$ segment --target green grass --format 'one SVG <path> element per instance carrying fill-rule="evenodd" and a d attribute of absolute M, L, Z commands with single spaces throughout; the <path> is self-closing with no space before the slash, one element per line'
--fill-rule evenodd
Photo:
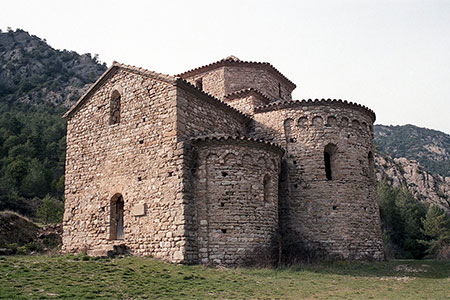
<path fill-rule="evenodd" d="M 244 268 L 228 269 L 168 264 L 154 259 L 133 257 L 110 259 L 106 258 L 96 259 L 80 256 L 20 256 L 0 257 L 0 299 L 450 299 L 450 262 L 400 260 L 388 262 L 366 263 L 352 263 L 346 262 L 309 265 L 280 269 L 256 269 Z"/>

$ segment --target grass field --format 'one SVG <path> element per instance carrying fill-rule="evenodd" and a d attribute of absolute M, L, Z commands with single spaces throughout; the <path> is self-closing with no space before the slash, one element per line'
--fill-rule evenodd
<path fill-rule="evenodd" d="M 188 266 L 169 264 L 150 258 L 129 257 L 112 259 L 107 258 L 95 259 L 84 256 L 38 256 L 0 256 L 0 299 L 450 299 L 450 262 L 426 261 L 413 261 L 409 260 L 373 263 L 350 263 L 346 262 L 315 265 L 305 265 L 281 269 L 255 269 L 239 268 L 235 269 L 211 268 L 200 266 Z"/>

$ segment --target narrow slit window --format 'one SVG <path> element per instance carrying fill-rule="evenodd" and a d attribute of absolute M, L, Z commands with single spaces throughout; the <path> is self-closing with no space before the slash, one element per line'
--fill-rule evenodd
<path fill-rule="evenodd" d="M 324 152 L 324 158 L 325 168 L 326 176 L 327 180 L 332 180 L 331 160 L 331 156 L 330 155 L 328 152 Z"/>
<path fill-rule="evenodd" d="M 202 78 L 200 78 L 195 81 L 195 85 L 198 89 L 203 90 L 203 83 Z"/>
<path fill-rule="evenodd" d="M 325 147 L 324 152 L 324 165 L 326 178 L 327 180 L 331 180 L 335 177 L 336 165 L 336 154 L 335 156 L 336 150 L 336 146 L 333 144 L 329 144 Z"/>
<path fill-rule="evenodd" d="M 120 113 L 121 107 L 121 96 L 118 91 L 114 91 L 112 94 L 110 102 L 110 113 L 109 124 L 112 125 L 120 123 L 120 117 L 121 111 Z"/>
<path fill-rule="evenodd" d="M 278 83 L 278 86 L 279 98 L 282 99 L 282 94 L 281 83 Z"/>

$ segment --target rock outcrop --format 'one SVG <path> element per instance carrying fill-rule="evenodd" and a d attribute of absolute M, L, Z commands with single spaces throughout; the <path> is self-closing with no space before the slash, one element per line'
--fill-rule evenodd
<path fill-rule="evenodd" d="M 423 128 L 407 124 L 409 125 L 397 126 L 374 125 L 374 139 L 380 153 L 387 154 L 394 158 L 405 158 L 411 161 L 416 161 L 422 166 L 424 170 L 431 174 L 437 174 L 446 177 L 450 177 L 450 135 L 439 131 Z"/>
<path fill-rule="evenodd" d="M 378 155 L 375 156 L 376 175 L 378 180 L 386 180 L 395 187 L 407 187 L 417 199 L 425 203 L 438 205 L 450 213 L 450 177 L 446 177 L 429 173 L 424 168 L 420 163 L 414 160 L 409 160 L 403 157 L 399 158 L 393 158 L 387 155 Z"/>
<path fill-rule="evenodd" d="M 16 31 L 0 32 L 0 100 L 7 102 L 20 102 L 33 104 L 50 103 L 70 107 L 106 69 L 106 65 L 99 63 L 97 57 L 86 54 L 81 55 L 73 51 L 52 49 L 45 41 L 22 30 L 18 29 Z"/>

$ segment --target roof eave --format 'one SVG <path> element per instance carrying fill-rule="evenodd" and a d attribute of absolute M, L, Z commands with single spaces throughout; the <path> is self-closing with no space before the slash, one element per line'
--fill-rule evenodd
<path fill-rule="evenodd" d="M 118 65 L 117 67 L 114 61 L 113 64 L 101 75 L 79 99 L 62 117 L 62 118 L 67 119 L 66 120 L 70 118 L 71 116 L 84 102 L 96 89 L 99 85 L 107 79 L 112 73 L 117 71 L 118 67 Z"/>
<path fill-rule="evenodd" d="M 285 76 L 277 69 L 271 64 L 267 62 L 260 62 L 244 61 L 238 60 L 240 61 L 224 59 L 199 67 L 198 67 L 176 75 L 178 77 L 184 78 L 200 74 L 207 71 L 225 66 L 247 65 L 258 66 L 268 67 L 269 68 L 294 90 L 296 88 L 296 84 L 291 81 Z"/>
<path fill-rule="evenodd" d="M 107 80 L 110 76 L 114 75 L 119 69 L 123 69 L 127 71 L 159 80 L 173 85 L 176 83 L 176 79 L 174 76 L 163 74 L 132 66 L 119 63 L 114 61 L 111 66 L 103 73 L 79 99 L 62 117 L 67 120 L 80 108 L 87 98 L 93 94 L 96 90 L 96 89 L 100 87 L 103 82 Z"/>
<path fill-rule="evenodd" d="M 177 79 L 176 77 L 175 85 L 180 86 L 178 87 L 186 88 L 210 100 L 214 103 L 223 107 L 229 110 L 229 111 L 239 115 L 248 121 L 252 120 L 252 117 L 244 113 L 225 102 L 209 94 L 193 85 L 184 79 L 179 77 Z"/>

